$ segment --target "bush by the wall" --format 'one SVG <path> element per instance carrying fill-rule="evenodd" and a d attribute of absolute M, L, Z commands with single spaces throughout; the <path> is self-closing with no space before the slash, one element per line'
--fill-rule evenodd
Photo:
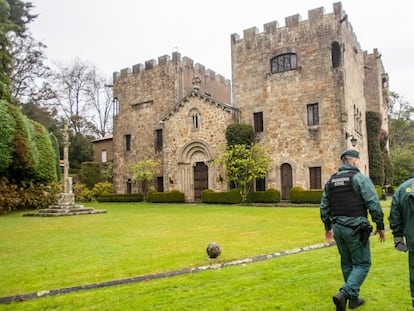
<path fill-rule="evenodd" d="M 321 200 L 323 191 L 322 189 L 318 189 L 304 190 L 303 188 L 299 187 L 294 187 L 290 189 L 289 196 L 289 201 L 292 203 L 304 203 L 319 204 Z"/>
<path fill-rule="evenodd" d="M 139 202 L 143 201 L 143 194 L 141 193 L 132 193 L 130 194 L 107 194 L 97 197 L 97 201 L 100 202 Z"/>
<path fill-rule="evenodd" d="M 260 191 L 250 192 L 247 197 L 247 202 L 252 203 L 275 203 L 280 202 L 280 192 L 275 189 L 271 188 L 264 191 Z"/>
<path fill-rule="evenodd" d="M 241 194 L 240 194 L 239 190 L 235 189 L 233 189 L 228 192 L 215 192 L 211 189 L 207 189 L 202 192 L 202 196 L 201 199 L 203 203 L 210 203 L 231 204 L 237 204 L 242 202 Z"/>
<path fill-rule="evenodd" d="M 148 198 L 148 202 L 157 203 L 180 203 L 185 202 L 185 198 L 184 193 L 181 192 L 177 190 L 173 190 L 169 192 L 158 192 L 154 191 L 149 194 Z"/>

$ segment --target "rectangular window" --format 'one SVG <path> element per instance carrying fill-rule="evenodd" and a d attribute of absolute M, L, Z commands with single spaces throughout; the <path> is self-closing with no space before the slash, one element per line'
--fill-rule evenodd
<path fill-rule="evenodd" d="M 164 192 L 164 185 L 163 176 L 158 177 L 156 178 L 157 182 L 157 190 L 155 191 L 160 192 Z"/>
<path fill-rule="evenodd" d="M 157 152 L 161 152 L 163 147 L 163 134 L 162 129 L 157 129 L 156 132 L 156 136 L 155 151 Z"/>
<path fill-rule="evenodd" d="M 314 103 L 316 104 L 308 104 L 307 107 L 307 112 L 308 126 L 319 125 L 319 110 L 318 103 Z"/>
<path fill-rule="evenodd" d="M 256 179 L 256 191 L 263 191 L 267 190 L 265 188 L 265 178 L 261 178 L 263 179 Z"/>
<path fill-rule="evenodd" d="M 131 136 L 132 135 L 128 134 L 124 136 L 125 150 L 126 151 L 130 151 L 131 149 Z"/>
<path fill-rule="evenodd" d="M 107 153 L 105 149 L 101 151 L 101 161 L 102 163 L 106 163 L 107 161 Z"/>
<path fill-rule="evenodd" d="M 321 180 L 321 167 L 311 167 L 309 168 L 310 184 L 310 189 L 322 189 Z"/>
<path fill-rule="evenodd" d="M 128 194 L 132 193 L 132 183 L 131 179 L 128 179 L 126 185 L 126 193 Z"/>
<path fill-rule="evenodd" d="M 254 118 L 254 132 L 256 133 L 263 132 L 263 112 L 258 112 L 253 114 Z"/>

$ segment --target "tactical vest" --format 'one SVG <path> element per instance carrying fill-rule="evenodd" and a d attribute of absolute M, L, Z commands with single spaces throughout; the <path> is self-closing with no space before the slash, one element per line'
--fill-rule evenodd
<path fill-rule="evenodd" d="M 361 217 L 359 216 L 367 217 L 367 211 L 364 202 L 359 194 L 353 187 L 352 182 L 353 176 L 359 172 L 356 171 L 348 171 L 348 172 L 339 174 L 337 173 L 332 176 L 329 183 L 329 190 L 328 190 L 330 206 L 331 206 L 331 216 L 338 216 Z"/>

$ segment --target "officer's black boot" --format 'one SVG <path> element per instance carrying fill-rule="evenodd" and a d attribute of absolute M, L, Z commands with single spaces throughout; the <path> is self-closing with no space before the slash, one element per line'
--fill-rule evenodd
<path fill-rule="evenodd" d="M 333 297 L 333 301 L 336 306 L 336 311 L 344 311 L 346 310 L 347 300 L 348 299 L 345 294 L 341 291 L 334 295 Z"/>
<path fill-rule="evenodd" d="M 364 304 L 365 302 L 365 300 L 361 298 L 355 297 L 356 298 L 351 298 L 349 301 L 349 308 L 351 309 L 355 309 Z"/>

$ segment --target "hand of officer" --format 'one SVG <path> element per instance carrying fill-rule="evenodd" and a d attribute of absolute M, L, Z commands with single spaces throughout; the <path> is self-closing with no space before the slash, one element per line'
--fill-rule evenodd
<path fill-rule="evenodd" d="M 330 242 L 334 240 L 333 235 L 333 234 L 332 230 L 327 230 L 329 231 L 325 231 L 325 238 L 327 242 Z"/>
<path fill-rule="evenodd" d="M 378 232 L 379 235 L 379 239 L 377 239 L 381 242 L 385 242 L 385 230 L 377 230 L 379 229 L 375 230 L 374 234 L 375 236 Z"/>
<path fill-rule="evenodd" d="M 400 251 L 407 252 L 407 249 L 408 250 L 403 238 L 401 237 L 395 237 L 394 240 L 394 246 L 396 250 Z"/>

